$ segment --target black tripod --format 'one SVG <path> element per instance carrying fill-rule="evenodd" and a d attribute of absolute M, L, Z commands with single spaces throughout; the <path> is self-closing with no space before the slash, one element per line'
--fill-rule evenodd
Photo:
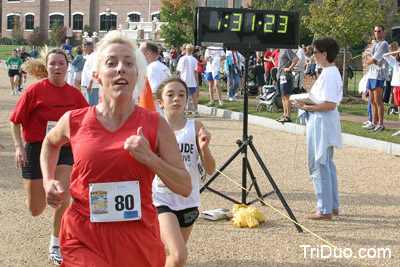
<path fill-rule="evenodd" d="M 219 170 L 222 172 L 241 152 L 242 156 L 242 187 L 246 189 L 242 189 L 242 201 L 239 202 L 216 190 L 209 187 L 209 186 L 218 176 L 220 172 L 215 172 L 205 183 L 200 190 L 200 194 L 206 189 L 234 203 L 238 204 L 242 203 L 248 205 L 255 203 L 258 199 L 255 199 L 249 202 L 245 202 L 249 191 L 254 187 L 262 205 L 266 205 L 261 200 L 270 195 L 276 193 L 281 201 L 291 219 L 296 222 L 298 222 L 273 179 L 254 146 L 252 141 L 253 137 L 248 135 L 248 90 L 247 86 L 248 80 L 248 72 L 249 58 L 251 54 L 249 51 L 245 53 L 245 74 L 244 97 L 243 135 L 243 139 L 236 142 L 239 147 L 233 155 L 223 164 Z M 249 146 L 268 179 L 274 190 L 266 194 L 262 195 L 247 157 L 247 147 Z M 252 182 L 247 191 L 247 171 L 249 172 Z M 298 232 L 303 232 L 302 228 L 295 223 Z"/>

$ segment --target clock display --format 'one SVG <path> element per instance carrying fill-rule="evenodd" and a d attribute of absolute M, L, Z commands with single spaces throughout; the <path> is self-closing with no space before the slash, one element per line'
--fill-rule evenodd
<path fill-rule="evenodd" d="M 272 11 L 266 10 L 238 9 L 200 7 L 199 7 L 196 9 L 195 24 L 195 36 L 197 44 L 209 44 L 216 43 L 221 44 L 225 47 L 244 49 L 263 49 L 271 47 L 276 48 L 297 48 L 298 44 L 299 17 L 297 12 Z"/>

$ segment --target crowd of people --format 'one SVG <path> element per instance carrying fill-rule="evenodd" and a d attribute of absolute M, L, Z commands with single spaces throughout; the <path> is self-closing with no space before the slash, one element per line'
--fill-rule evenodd
<path fill-rule="evenodd" d="M 199 185 L 199 164 L 209 175 L 215 171 L 215 162 L 210 149 L 211 134 L 199 120 L 187 120 L 184 115 L 191 99 L 194 106 L 195 118 L 199 117 L 197 100 L 204 70 L 208 82 L 210 99 L 208 106 L 214 106 L 214 88 L 220 105 L 224 105 L 220 85 L 223 72 L 228 81 L 228 101 L 234 101 L 240 96 L 239 87 L 242 81 L 244 57 L 236 50 L 225 50 L 221 47 L 208 47 L 204 50 L 191 44 L 182 45 L 180 54 L 173 45 L 166 57 L 161 46 L 151 41 L 135 44 L 118 31 L 109 31 L 96 46 L 91 41 L 75 48 L 76 56 L 72 59 L 72 47 L 69 40 L 60 48 L 39 52 L 34 47 L 29 55 L 23 50 L 20 57 L 15 49 L 7 63 L 13 94 L 17 93 L 20 77 L 27 73 L 42 80 L 28 87 L 20 98 L 10 118 L 12 135 L 15 145 L 15 166 L 22 169 L 27 207 L 33 216 L 41 215 L 47 204 L 54 208 L 49 256 L 55 263 L 65 266 L 123 266 L 127 261 L 139 266 L 184 266 L 188 257 L 187 243 L 195 222 L 199 215 L 200 198 Z M 300 109 L 299 115 L 307 124 L 307 140 L 308 166 L 316 194 L 317 211 L 306 217 L 313 220 L 325 220 L 339 214 L 339 198 L 336 167 L 333 161 L 333 149 L 342 147 L 340 120 L 338 109 L 343 93 L 343 83 L 335 61 L 339 48 L 338 42 L 329 36 L 314 40 L 312 46 L 295 49 L 271 49 L 265 52 L 257 51 L 254 58 L 254 71 L 260 95 L 264 84 L 274 84 L 282 99 L 284 114 L 276 121 L 291 122 L 292 104 Z M 392 85 L 395 89 L 396 104 L 400 104 L 400 87 L 399 72 L 400 52 L 397 48 L 389 53 L 382 38 L 383 26 L 379 25 L 375 27 L 376 43 L 372 48 L 368 61 L 371 67 L 368 84 L 374 129 L 384 126 L 380 104 L 383 92 L 383 59 L 393 66 Z M 315 106 L 288 100 L 295 88 L 301 85 L 304 74 L 315 75 L 318 66 L 322 70 L 310 92 L 319 101 Z M 153 108 L 144 108 L 138 105 L 138 98 L 148 88 Z M 67 75 L 69 66 L 72 81 Z M 275 76 L 272 68 L 277 68 Z M 164 245 L 168 248 L 168 257 Z"/>

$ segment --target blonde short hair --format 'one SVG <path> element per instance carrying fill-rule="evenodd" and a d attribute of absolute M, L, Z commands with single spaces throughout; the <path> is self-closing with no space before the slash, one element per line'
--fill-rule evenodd
<path fill-rule="evenodd" d="M 194 46 L 191 44 L 187 44 L 186 46 L 186 50 L 188 53 L 192 53 L 194 49 Z"/>
<path fill-rule="evenodd" d="M 98 72 L 101 60 L 104 55 L 103 51 L 111 44 L 123 44 L 128 46 L 133 52 L 134 59 L 136 68 L 138 73 L 138 78 L 135 89 L 134 94 L 135 96 L 139 96 L 141 92 L 145 85 L 145 78 L 147 74 L 146 70 L 147 66 L 147 62 L 143 54 L 140 50 L 135 47 L 137 47 L 136 42 L 133 42 L 124 35 L 119 31 L 114 30 L 107 33 L 101 40 L 97 46 L 97 60 L 95 64 L 95 68 L 94 71 Z"/>

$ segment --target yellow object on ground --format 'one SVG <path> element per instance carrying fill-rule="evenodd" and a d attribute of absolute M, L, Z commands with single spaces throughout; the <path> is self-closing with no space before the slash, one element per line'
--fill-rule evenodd
<path fill-rule="evenodd" d="M 248 205 L 242 204 L 236 204 L 233 208 L 233 219 L 232 219 L 234 227 L 245 227 L 254 228 L 258 226 L 260 222 L 265 222 L 266 218 L 257 208 L 251 207 L 246 206 Z"/>

